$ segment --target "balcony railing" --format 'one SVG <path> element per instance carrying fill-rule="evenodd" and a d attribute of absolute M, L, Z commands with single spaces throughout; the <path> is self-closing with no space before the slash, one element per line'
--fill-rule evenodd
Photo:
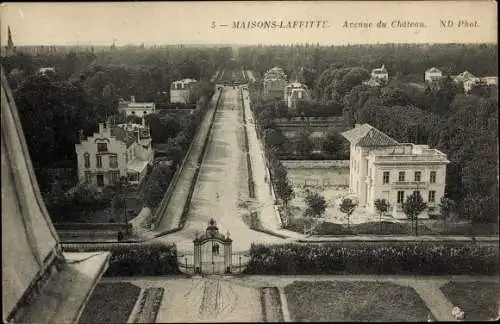
<path fill-rule="evenodd" d="M 447 162 L 446 156 L 437 153 L 430 155 L 393 155 L 375 156 L 375 162 L 432 162 L 439 162 L 443 163 Z"/>

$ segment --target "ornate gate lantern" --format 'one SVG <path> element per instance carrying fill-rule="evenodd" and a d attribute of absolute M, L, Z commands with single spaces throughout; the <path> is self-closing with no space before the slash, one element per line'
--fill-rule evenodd
<path fill-rule="evenodd" d="M 211 257 L 212 273 L 216 273 L 215 268 L 216 264 L 219 271 L 222 261 L 223 263 L 223 270 L 220 272 L 231 273 L 232 265 L 232 241 L 229 230 L 225 236 L 219 232 L 219 230 L 214 219 L 211 219 L 206 229 L 204 234 L 198 237 L 198 233 L 193 241 L 194 245 L 194 261 L 195 273 L 199 273 L 206 272 L 210 266 L 210 262 L 206 261 L 207 253 L 203 253 L 203 248 L 207 243 L 211 243 Z M 221 258 L 219 252 L 219 244 L 223 245 L 223 261 Z"/>

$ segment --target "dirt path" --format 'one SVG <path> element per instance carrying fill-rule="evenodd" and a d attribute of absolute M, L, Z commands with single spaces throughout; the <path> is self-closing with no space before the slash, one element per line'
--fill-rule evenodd
<path fill-rule="evenodd" d="M 164 299 L 157 318 L 157 322 L 257 322 L 261 321 L 261 308 L 258 289 L 246 286 L 241 286 L 229 281 L 210 278 L 203 279 L 182 279 L 174 281 L 170 281 L 165 287 L 166 291 L 164 295 Z"/>

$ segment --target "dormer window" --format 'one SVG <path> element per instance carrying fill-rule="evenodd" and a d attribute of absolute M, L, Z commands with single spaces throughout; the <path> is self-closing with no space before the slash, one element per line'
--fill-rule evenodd
<path fill-rule="evenodd" d="M 107 144 L 108 143 L 97 143 L 97 148 L 98 152 L 106 152 L 108 151 Z"/>

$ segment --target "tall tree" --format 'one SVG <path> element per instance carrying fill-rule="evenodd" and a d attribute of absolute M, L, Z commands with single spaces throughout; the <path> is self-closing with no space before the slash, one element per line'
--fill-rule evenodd
<path fill-rule="evenodd" d="M 357 205 L 352 199 L 346 198 L 344 199 L 343 199 L 339 207 L 341 212 L 345 213 L 346 214 L 348 223 L 347 222 L 348 228 L 349 231 L 350 227 L 350 217 L 354 211 L 357 206 Z"/>
<path fill-rule="evenodd" d="M 418 236 L 418 215 L 422 212 L 427 208 L 427 204 L 423 200 L 420 194 L 414 192 L 414 194 L 407 196 L 406 200 L 402 204 L 403 211 L 410 220 L 415 223 L 415 235 Z"/>

